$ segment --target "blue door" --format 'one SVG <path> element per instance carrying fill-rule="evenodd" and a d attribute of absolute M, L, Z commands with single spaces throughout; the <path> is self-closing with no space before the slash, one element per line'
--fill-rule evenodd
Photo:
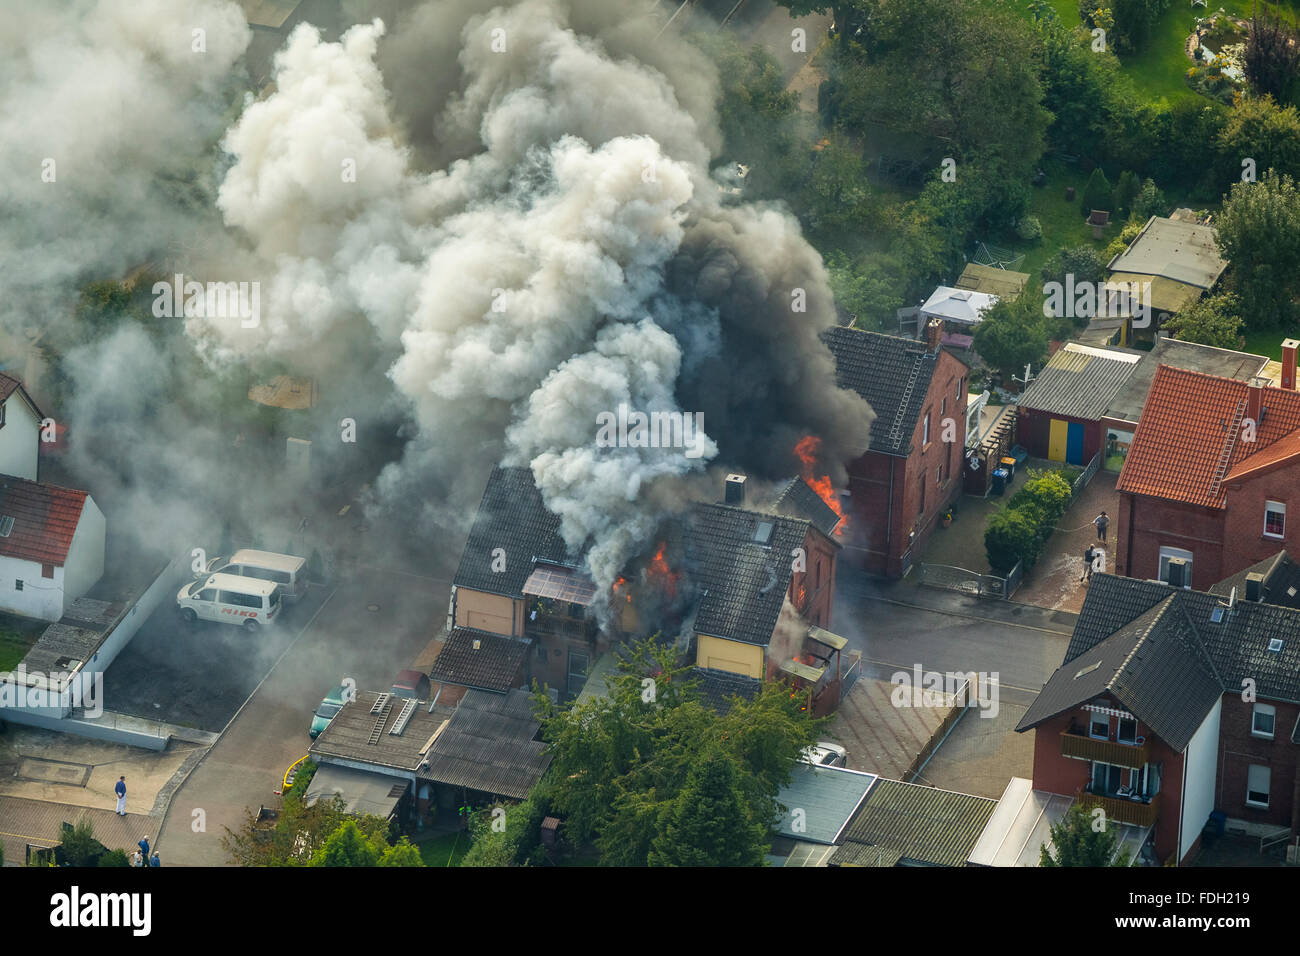
<path fill-rule="evenodd" d="M 1084 427 L 1081 423 L 1071 422 L 1068 425 L 1066 460 L 1069 464 L 1083 465 Z"/>

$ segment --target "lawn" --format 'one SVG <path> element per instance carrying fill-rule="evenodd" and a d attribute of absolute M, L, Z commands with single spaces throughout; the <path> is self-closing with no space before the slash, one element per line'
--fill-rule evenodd
<path fill-rule="evenodd" d="M 460 830 L 450 833 L 443 834 L 421 842 L 417 844 L 422 859 L 426 867 L 437 867 L 458 866 L 469 848 L 470 840 L 467 832 Z"/>
<path fill-rule="evenodd" d="M 27 620 L 0 613 L 0 672 L 13 670 L 24 657 L 48 625 L 48 622 Z"/>
<path fill-rule="evenodd" d="M 1254 331 L 1248 331 L 1245 335 L 1245 344 L 1242 349 L 1248 353 L 1262 355 L 1275 361 L 1281 361 L 1282 357 L 1281 342 L 1287 338 L 1300 338 L 1300 329 L 1293 328 L 1289 329 L 1269 329 Z"/>
<path fill-rule="evenodd" d="M 1032 246 L 1011 244 L 1016 251 L 1024 253 L 1025 259 L 1015 270 L 1031 274 L 1030 287 L 1041 287 L 1041 269 L 1061 248 L 1094 243 L 1100 250 L 1119 233 L 1120 224 L 1109 226 L 1105 232 L 1105 239 L 1099 242 L 1093 239 L 1091 228 L 1087 226 L 1079 202 L 1088 177 L 1079 167 L 1054 160 L 1044 160 L 1042 167 L 1047 176 L 1047 185 L 1032 189 L 1028 215 L 1038 217 L 1044 233 L 1040 242 Z M 1066 188 L 1075 186 L 1075 200 L 1066 200 Z"/>

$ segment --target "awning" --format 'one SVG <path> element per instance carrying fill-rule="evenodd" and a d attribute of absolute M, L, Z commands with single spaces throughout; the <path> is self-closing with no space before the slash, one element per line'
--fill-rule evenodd
<path fill-rule="evenodd" d="M 780 670 L 799 678 L 814 683 L 818 682 L 826 672 L 826 667 L 813 667 L 794 660 L 789 660 L 780 665 Z"/>
<path fill-rule="evenodd" d="M 838 651 L 842 651 L 847 644 L 847 639 L 817 626 L 810 627 L 807 637 L 819 643 Z"/>
<path fill-rule="evenodd" d="M 538 567 L 532 572 L 522 588 L 522 593 L 526 595 L 557 600 L 562 602 L 586 606 L 591 604 L 596 594 L 596 586 L 592 581 L 575 570 L 553 565 L 546 565 Z"/>
<path fill-rule="evenodd" d="M 343 799 L 346 812 L 354 814 L 367 814 L 387 818 L 395 812 L 398 803 L 409 787 L 409 783 L 396 777 L 329 764 L 321 764 L 308 785 L 305 803 L 310 807 L 323 797 L 327 799 L 336 793 Z"/>

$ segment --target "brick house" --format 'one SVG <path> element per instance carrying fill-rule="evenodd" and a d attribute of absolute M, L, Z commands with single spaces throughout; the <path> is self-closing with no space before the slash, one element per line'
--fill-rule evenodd
<path fill-rule="evenodd" d="M 1282 388 L 1270 387 L 1261 377 L 1245 382 L 1160 365 L 1156 372 L 1117 484 L 1121 504 L 1116 520 L 1117 573 L 1134 577 L 1177 581 L 1186 587 L 1204 588 L 1284 548 L 1300 554 L 1300 494 L 1300 394 L 1295 391 L 1296 342 L 1289 339 L 1284 348 Z"/>
<path fill-rule="evenodd" d="M 910 567 L 913 554 L 924 544 L 940 516 L 962 490 L 968 367 L 939 345 L 942 325 L 928 325 L 926 342 L 843 327 L 828 329 L 822 336 L 835 358 L 838 386 L 856 391 L 869 403 L 876 416 L 870 428 L 868 451 L 848 464 L 848 525 L 844 543 L 845 557 L 871 573 L 899 577 Z"/>
<path fill-rule="evenodd" d="M 1110 819 L 1143 828 L 1158 860 L 1186 861 L 1199 847 L 1202 830 L 1215 809 L 1227 815 L 1229 827 L 1255 835 L 1295 832 L 1300 801 L 1297 772 L 1300 744 L 1300 603 L 1296 596 L 1300 570 L 1283 552 L 1209 591 L 1185 590 L 1157 582 L 1095 575 L 1061 667 L 1050 678 L 1015 730 L 1035 730 L 1033 789 L 1072 796 L 1089 806 L 1101 806 Z"/>

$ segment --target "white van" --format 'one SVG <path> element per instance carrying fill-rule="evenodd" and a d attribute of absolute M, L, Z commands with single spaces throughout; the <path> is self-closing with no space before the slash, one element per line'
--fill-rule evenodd
<path fill-rule="evenodd" d="M 218 573 L 184 586 L 177 595 L 177 602 L 182 616 L 188 624 L 201 620 L 241 625 L 251 631 L 263 624 L 270 624 L 281 609 L 280 585 L 274 582 L 228 574 Z"/>
<path fill-rule="evenodd" d="M 306 590 L 305 568 L 306 560 L 300 557 L 252 549 L 241 549 L 228 558 L 217 557 L 209 561 L 205 568 L 205 574 L 220 573 L 271 581 L 281 585 L 282 596 L 286 602 L 292 603 L 299 599 Z"/>

